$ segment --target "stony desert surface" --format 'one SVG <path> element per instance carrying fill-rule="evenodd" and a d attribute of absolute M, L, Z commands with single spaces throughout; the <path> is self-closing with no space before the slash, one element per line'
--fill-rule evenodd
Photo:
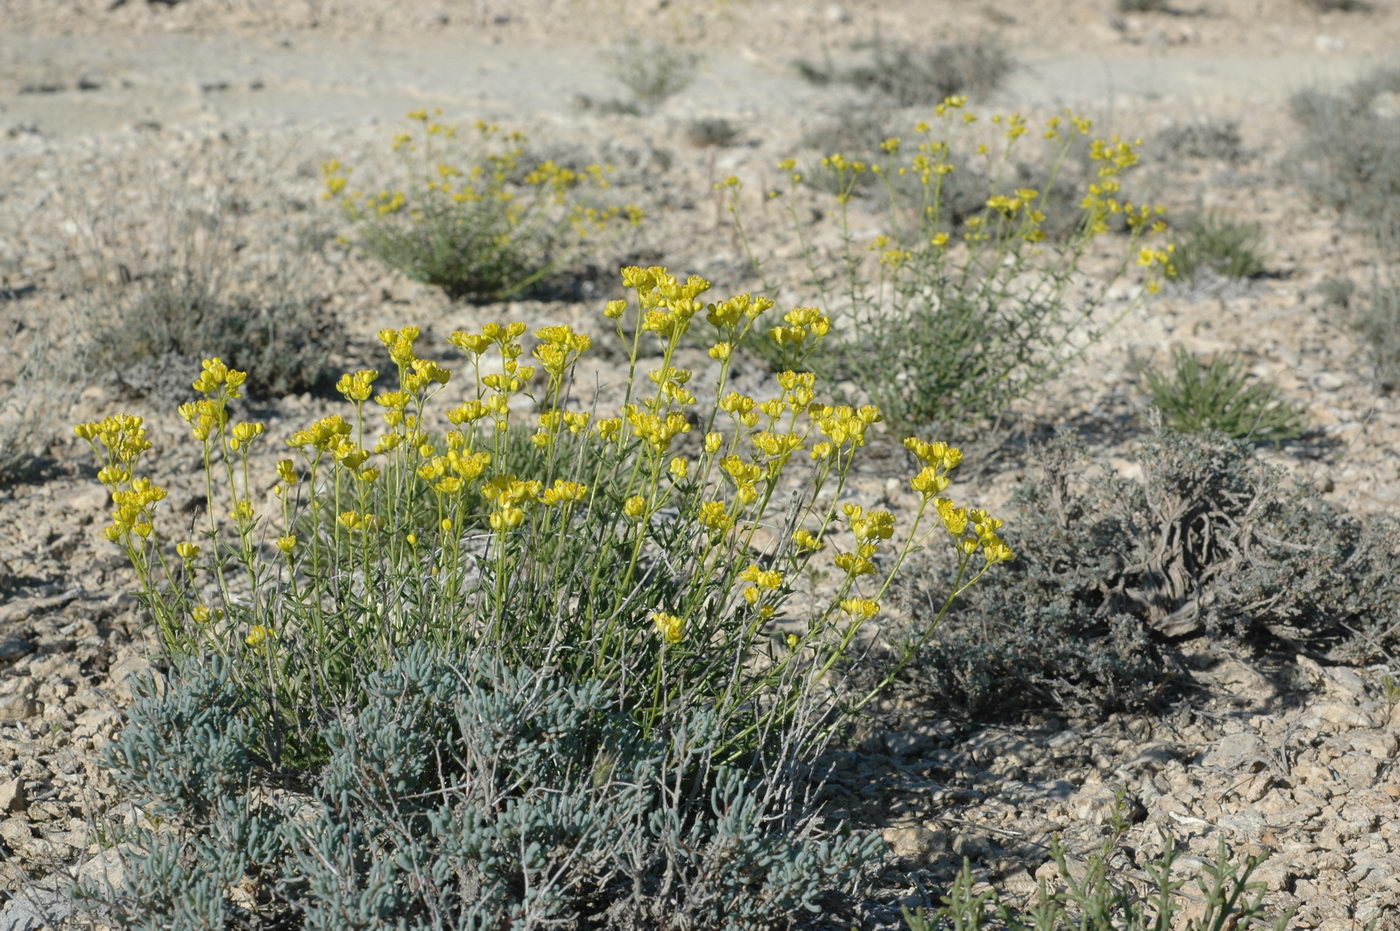
<path fill-rule="evenodd" d="M 61 926 L 64 876 L 107 868 L 93 825 L 124 805 L 99 760 L 131 699 L 130 677 L 158 665 L 126 561 L 99 534 L 108 502 L 70 424 L 124 410 L 146 417 L 174 501 L 199 495 L 198 457 L 174 411 L 189 373 L 82 366 L 82 332 L 104 313 L 104 296 L 184 247 L 182 219 L 196 209 L 218 216 L 248 274 L 313 295 L 344 330 L 341 371 L 378 364 L 377 329 L 416 323 L 433 339 L 492 318 L 587 326 L 618 289 L 611 268 L 636 261 L 704 275 L 723 293 L 758 289 L 713 185 L 732 174 L 751 181 L 754 244 L 779 265 L 796 257 L 789 228 L 760 202 L 781 158 L 818 155 L 803 140 L 862 106 L 856 90 L 805 82 L 793 66 L 881 34 L 923 46 L 990 38 L 1010 51 L 1016 68 L 977 108 L 1043 114 L 1072 106 L 1107 131 L 1144 139 L 1141 181 L 1171 212 L 1220 211 L 1261 227 L 1269 274 L 1249 281 L 1173 286 L 1141 301 L 1067 372 L 1014 407 L 1004 437 L 1039 435 L 1064 422 L 1093 432 L 1095 459 L 1130 472 L 1132 442 L 1150 418 L 1135 359 L 1164 357 L 1167 346 L 1236 354 L 1305 409 L 1316 431 L 1307 449 L 1262 447 L 1259 456 L 1319 485 L 1329 501 L 1361 516 L 1400 511 L 1400 397 L 1376 389 L 1363 347 L 1318 286 L 1330 279 L 1372 280 L 1386 260 L 1358 230 L 1308 197 L 1288 165 L 1298 133 L 1288 102 L 1300 90 L 1338 88 L 1382 65 L 1400 63 L 1400 4 L 1379 0 L 1366 12 L 1324 11 L 1300 0 L 1186 0 L 1173 12 L 1123 12 L 1113 0 L 849 0 L 829 3 L 792 0 L 288 0 L 2 0 L 0 11 L 0 326 L 11 351 L 0 359 L 0 385 L 56 427 L 34 441 L 41 468 L 0 488 L 0 931 Z M 1211 859 L 1221 839 L 1238 855 L 1269 854 L 1257 875 L 1271 908 L 1294 911 L 1289 928 L 1400 929 L 1400 709 L 1381 687 L 1400 661 L 1356 668 L 1297 653 L 1264 666 L 1198 638 L 1179 643 L 1193 686 L 1161 712 L 1070 724 L 1052 718 L 1017 724 L 954 720 L 927 708 L 893 707 L 831 776 L 832 804 L 885 835 L 892 851 L 870 927 L 899 927 L 898 904 L 934 894 L 968 858 L 979 880 L 1024 897 L 1047 872 L 1049 839 L 1061 835 L 1074 861 L 1096 850 L 1120 790 L 1135 812 L 1124 845 L 1141 859 L 1160 851 L 1168 834 L 1186 850 L 1183 871 Z M 321 163 L 340 158 L 368 176 L 389 163 L 388 140 L 418 107 L 522 129 L 540 149 L 616 164 L 615 187 L 649 214 L 641 228 L 601 250 L 573 293 L 481 306 L 454 302 L 338 243 L 345 222 L 322 198 Z M 599 105 L 622 94 L 611 63 L 627 38 L 660 39 L 700 55 L 696 79 L 650 112 L 634 116 Z M 986 462 L 962 478 L 992 504 L 1004 503 L 1026 467 L 1013 442 L 951 436 Z M 1164 131 L 1206 120 L 1237 124 L 1240 150 L 1229 158 L 1153 146 Z M 276 436 L 336 407 L 333 398 L 303 392 L 259 402 L 258 413 Z M 739 130 L 728 146 L 700 146 L 686 128 L 697 118 L 725 118 Z M 859 478 L 861 490 L 898 505 L 908 488 L 875 469 Z M 891 107 L 892 122 L 913 124 L 929 107 Z M 1112 865 L 1128 881 L 1142 875 L 1126 856 Z"/>

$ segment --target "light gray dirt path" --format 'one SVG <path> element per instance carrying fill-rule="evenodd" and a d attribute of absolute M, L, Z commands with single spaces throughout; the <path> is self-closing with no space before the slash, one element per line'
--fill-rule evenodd
<path fill-rule="evenodd" d="M 27 126 L 50 138 L 92 135 L 139 126 L 233 126 L 265 130 L 396 119 L 406 110 L 423 105 L 488 119 L 522 120 L 534 115 L 565 117 L 577 111 L 580 97 L 603 99 L 622 92 L 609 75 L 608 56 L 589 46 L 555 42 L 494 43 L 451 36 L 338 37 L 313 31 L 263 37 L 174 33 L 0 39 L 0 130 Z M 1301 88 L 1335 86 L 1400 55 L 1400 44 L 1392 54 L 1252 53 L 1247 50 L 1155 53 L 1147 50 L 1119 50 L 1112 54 L 1029 55 L 993 103 L 1010 108 L 1085 107 L 1104 113 L 1140 104 L 1255 107 L 1279 103 Z M 743 50 L 711 59 L 694 85 L 673 102 L 671 109 L 757 116 L 812 111 L 831 93 L 802 83 L 783 59 Z"/>

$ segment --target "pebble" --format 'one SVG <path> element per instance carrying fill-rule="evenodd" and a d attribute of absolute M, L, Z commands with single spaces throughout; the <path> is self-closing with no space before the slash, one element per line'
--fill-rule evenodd
<path fill-rule="evenodd" d="M 38 713 L 40 709 L 37 703 L 34 699 L 32 691 L 25 689 L 0 696 L 0 722 L 9 722 L 22 721 L 32 717 Z"/>
<path fill-rule="evenodd" d="M 0 782 L 0 813 L 16 813 L 24 811 L 28 805 L 28 801 L 24 791 L 23 786 L 19 779 L 12 778 Z"/>

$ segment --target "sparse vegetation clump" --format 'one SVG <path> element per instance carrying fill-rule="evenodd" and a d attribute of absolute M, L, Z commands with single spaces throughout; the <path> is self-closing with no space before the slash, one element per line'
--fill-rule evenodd
<path fill-rule="evenodd" d="M 1364 343 L 1371 358 L 1372 368 L 1376 382 L 1383 390 L 1393 390 L 1400 386 L 1400 283 L 1395 283 L 1396 272 L 1389 272 L 1390 277 L 1378 278 L 1365 293 L 1353 299 L 1353 305 L 1349 312 L 1353 327 Z"/>
<path fill-rule="evenodd" d="M 1338 12 L 1344 13 L 1361 12 L 1369 12 L 1375 8 L 1368 0 L 1302 0 L 1303 4 L 1315 11 L 1323 13 Z"/>
<path fill-rule="evenodd" d="M 701 64 L 701 57 L 690 49 L 654 40 L 634 40 L 617 47 L 611 55 L 611 75 L 628 90 L 631 100 L 613 101 L 610 108 L 636 115 L 650 112 L 691 84 L 698 75 Z"/>
<path fill-rule="evenodd" d="M 1262 231 L 1258 226 L 1239 222 L 1215 214 L 1207 213 L 1195 217 L 1182 227 L 1173 257 L 1174 265 L 1183 280 L 1194 281 L 1208 273 L 1235 280 L 1256 278 L 1266 274 L 1268 270 L 1262 252 Z"/>
<path fill-rule="evenodd" d="M 487 301 L 520 294 L 577 261 L 592 238 L 621 222 L 640 223 L 641 211 L 633 205 L 604 204 L 601 194 L 608 186 L 609 167 L 594 163 L 579 171 L 549 161 L 525 164 L 525 136 L 479 120 L 474 127 L 476 143 L 460 152 L 459 129 L 421 110 L 408 114 L 418 130 L 396 134 L 392 147 L 403 157 L 404 176 L 396 187 L 365 190 L 351 183 L 352 167 L 333 159 L 322 166 L 327 197 L 337 200 L 356 231 L 356 244 L 367 253 L 420 282 L 438 287 L 454 300 Z"/>
<path fill-rule="evenodd" d="M 828 60 L 820 64 L 804 60 L 794 63 L 798 73 L 811 83 L 819 85 L 840 84 L 849 85 L 887 104 L 902 107 L 935 104 L 951 96 L 964 95 L 979 100 L 997 89 L 1015 69 L 1015 63 L 1008 49 L 994 38 L 948 43 L 930 49 L 877 38 L 858 44 L 853 51 L 865 59 L 854 65 L 843 67 Z"/>
<path fill-rule="evenodd" d="M 1313 90 L 1296 93 L 1291 102 L 1292 114 L 1304 132 L 1294 149 L 1293 158 L 1301 182 L 1319 201 L 1340 211 L 1350 222 L 1385 247 L 1400 241 L 1400 110 L 1384 102 L 1400 93 L 1400 69 L 1382 69 L 1335 92 Z"/>
<path fill-rule="evenodd" d="M 78 393 L 80 375 L 85 359 L 68 348 L 65 321 L 51 319 L 35 327 L 26 327 L 24 332 L 10 337 L 21 363 L 5 381 L 0 381 L 0 487 L 37 476 L 44 468 L 49 448 L 66 434 L 64 422 Z M 0 580 L 6 576 L 0 570 Z"/>
<path fill-rule="evenodd" d="M 1154 146 L 1164 157 L 1173 158 L 1185 157 L 1202 160 L 1219 160 L 1235 166 L 1249 157 L 1240 133 L 1238 121 L 1223 119 L 1205 119 L 1196 121 L 1176 124 L 1163 131 L 1154 141 Z"/>
<path fill-rule="evenodd" d="M 1172 428 L 1189 433 L 1220 433 L 1233 439 L 1276 444 L 1302 437 L 1309 421 L 1303 408 L 1282 398 L 1276 387 L 1249 374 L 1242 361 L 1221 354 L 1204 361 L 1180 346 L 1173 351 L 1171 366 L 1167 371 L 1148 365 L 1143 370 L 1147 388 L 1154 404 Z"/>
<path fill-rule="evenodd" d="M 1264 906 L 1265 885 L 1251 879 L 1265 857 L 1247 857 L 1242 863 L 1232 859 L 1222 838 L 1213 862 L 1201 864 L 1191 883 L 1179 878 L 1179 850 L 1170 836 L 1162 853 L 1143 867 L 1148 880 L 1145 891 L 1116 877 L 1113 864 L 1126 826 L 1120 814 L 1110 837 L 1079 871 L 1071 867 L 1065 850 L 1057 841 L 1050 850 L 1059 875 L 1054 884 L 1041 884 L 1026 907 L 1018 908 L 1005 902 L 995 889 L 979 889 L 967 865 L 946 891 L 939 908 L 904 912 L 909 931 L 947 931 L 951 929 L 987 929 L 991 931 L 1114 931 L 1123 928 L 1179 928 L 1194 931 L 1242 926 L 1243 921 L 1274 931 L 1286 931 L 1292 914 L 1278 915 Z"/>
<path fill-rule="evenodd" d="M 983 121 L 966 108 L 966 98 L 953 97 L 937 107 L 934 122 L 920 122 L 912 139 L 892 137 L 882 143 L 880 161 L 868 162 L 837 153 L 824 157 L 818 170 L 828 176 L 814 196 L 837 225 L 838 246 L 820 247 L 805 218 L 807 173 L 791 158 L 780 165 L 789 182 L 784 198 L 808 273 L 800 287 L 826 306 L 840 308 L 848 339 L 832 340 L 801 363 L 831 379 L 854 379 L 893 424 L 904 431 L 980 423 L 992 418 L 1069 365 L 1112 321 L 1096 318 L 1115 282 L 1133 266 L 1144 271 L 1148 291 L 1175 272 L 1172 247 L 1152 244 L 1165 229 L 1161 207 L 1132 203 L 1122 195 L 1122 179 L 1139 161 L 1135 144 L 1117 137 L 1089 139 L 1081 148 L 1090 180 L 1070 198 L 1078 205 L 1068 235 L 1051 243 L 1043 204 L 1063 201 L 1067 159 L 1091 130 L 1090 121 L 1072 114 L 1056 116 L 1034 132 L 1021 115 L 993 115 Z M 880 233 L 857 242 L 852 208 L 854 192 L 871 177 L 887 196 L 887 208 L 873 219 Z M 1079 270 L 1094 241 L 1121 223 L 1129 235 L 1114 247 L 1117 267 L 1103 279 L 1086 283 Z M 956 152 L 971 152 L 972 169 L 993 179 L 970 215 L 958 216 L 955 180 L 966 167 L 954 161 Z M 1044 176 L 1028 181 L 1014 161 L 1028 135 L 1047 147 Z M 746 241 L 740 199 L 742 184 L 736 176 L 723 183 L 733 191 L 732 210 L 740 240 Z M 789 356 L 767 347 L 770 365 L 790 365 Z"/>
<path fill-rule="evenodd" d="M 103 314 L 94 317 L 90 334 L 94 361 L 103 369 L 115 372 L 123 384 L 151 397 L 176 393 L 185 381 L 179 374 L 210 354 L 222 354 L 234 365 L 267 371 L 267 380 L 254 388 L 259 397 L 279 397 L 327 386 L 336 360 L 345 348 L 345 335 L 335 314 L 317 298 L 280 291 L 275 281 L 253 291 L 234 290 L 211 266 L 189 264 L 116 285 Z"/>
<path fill-rule="evenodd" d="M 1355 519 L 1329 504 L 1311 489 L 1254 460 L 1247 446 L 1226 440 L 1163 431 L 1140 447 L 1133 459 L 1141 477 L 1127 478 L 1102 465 L 1091 464 L 1080 445 L 1067 435 L 1034 452 L 1035 468 L 1012 503 L 1019 520 L 1008 538 L 1023 554 L 994 586 L 978 587 L 923 650 L 905 687 L 973 719 L 1003 719 L 1044 712 L 1097 721 L 1107 712 L 1149 708 L 1184 681 L 1172 643 L 1201 634 L 1349 662 L 1373 662 L 1396 648 L 1399 631 L 1397 564 L 1400 524 L 1390 517 Z"/>
<path fill-rule="evenodd" d="M 720 117 L 695 118 L 686 124 L 686 135 L 691 144 L 701 148 L 726 147 L 734 144 L 741 134 L 740 128 L 728 119 Z"/>

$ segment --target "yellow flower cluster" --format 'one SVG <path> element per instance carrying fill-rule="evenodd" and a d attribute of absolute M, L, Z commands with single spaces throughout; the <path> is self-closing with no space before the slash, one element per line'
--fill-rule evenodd
<path fill-rule="evenodd" d="M 809 339 L 814 342 L 826 336 L 830 329 L 830 319 L 818 309 L 813 307 L 798 307 L 784 315 L 787 326 L 774 327 L 770 331 L 771 338 L 780 346 L 790 345 L 803 346 Z"/>
<path fill-rule="evenodd" d="M 783 574 L 773 569 L 763 570 L 755 564 L 751 564 L 740 572 L 739 578 L 751 584 L 741 592 L 744 598 L 751 606 L 757 606 L 764 597 L 764 592 L 775 592 L 782 587 L 784 580 Z M 759 612 L 765 616 L 771 616 L 772 608 L 768 606 L 766 614 L 762 607 Z"/>
<path fill-rule="evenodd" d="M 686 622 L 684 618 L 663 612 L 654 612 L 651 619 L 666 642 L 672 644 L 681 642 L 685 635 Z"/>
<path fill-rule="evenodd" d="M 133 470 L 143 453 L 151 448 L 142 418 L 129 415 L 111 415 L 100 421 L 80 423 L 74 427 L 75 435 L 86 441 L 103 464 L 98 473 L 98 479 L 108 489 L 114 507 L 111 524 L 103 530 L 104 535 L 113 542 L 127 541 L 133 536 L 142 540 L 149 538 L 153 532 L 154 506 L 166 497 L 166 491 L 145 478 L 133 476 Z"/>

